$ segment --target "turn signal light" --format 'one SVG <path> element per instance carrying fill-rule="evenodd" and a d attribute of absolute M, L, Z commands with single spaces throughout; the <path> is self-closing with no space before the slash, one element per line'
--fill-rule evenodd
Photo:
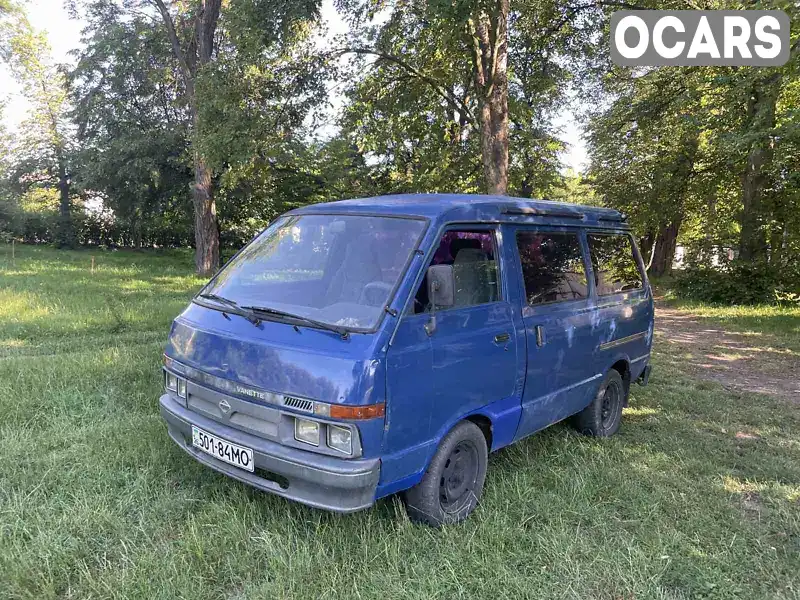
<path fill-rule="evenodd" d="M 332 418 L 357 420 L 361 420 L 381 417 L 385 415 L 385 403 L 380 403 L 371 405 L 359 406 L 330 405 L 330 411 L 329 416 Z"/>

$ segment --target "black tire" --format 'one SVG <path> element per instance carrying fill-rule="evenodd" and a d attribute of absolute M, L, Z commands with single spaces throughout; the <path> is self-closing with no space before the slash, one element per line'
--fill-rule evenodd
<path fill-rule="evenodd" d="M 481 430 L 471 421 L 462 421 L 451 430 L 442 441 L 419 484 L 404 493 L 407 513 L 412 521 L 422 523 L 435 527 L 462 521 L 475 509 L 482 493 L 488 460 L 488 451 L 485 438 Z"/>
<path fill-rule="evenodd" d="M 574 416 L 574 422 L 577 429 L 583 434 L 598 437 L 608 437 L 615 434 L 620 428 L 623 408 L 627 400 L 627 388 L 620 373 L 612 368 L 602 382 L 594 399 L 584 410 Z"/>

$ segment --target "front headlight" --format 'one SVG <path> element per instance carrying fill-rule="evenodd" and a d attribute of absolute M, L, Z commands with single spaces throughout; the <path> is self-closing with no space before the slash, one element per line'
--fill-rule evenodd
<path fill-rule="evenodd" d="M 327 445 L 331 448 L 349 455 L 352 454 L 352 435 L 350 429 L 340 427 L 332 425 L 327 425 Z"/>
<path fill-rule="evenodd" d="M 177 388 L 176 392 L 178 397 L 186 399 L 186 380 L 178 377 L 177 384 Z"/>
<path fill-rule="evenodd" d="M 165 385 L 166 389 L 170 391 L 177 392 L 178 378 L 177 376 L 165 370 Z"/>
<path fill-rule="evenodd" d="M 319 446 L 319 423 L 301 418 L 295 418 L 295 440 L 312 445 Z"/>

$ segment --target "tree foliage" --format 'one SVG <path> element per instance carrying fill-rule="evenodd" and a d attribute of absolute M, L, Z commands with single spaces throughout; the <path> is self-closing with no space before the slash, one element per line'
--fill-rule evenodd
<path fill-rule="evenodd" d="M 581 33 L 564 33 L 574 17 L 568 15 L 564 25 L 551 30 L 539 19 L 540 12 L 558 13 L 557 2 L 516 2 L 510 12 L 506 2 L 435 2 L 423 0 L 390 3 L 353 0 L 340 3 L 353 22 L 353 33 L 340 43 L 345 53 L 358 57 L 352 69 L 362 73 L 347 90 L 348 103 L 344 110 L 343 132 L 376 163 L 395 190 L 443 190 L 505 192 L 523 196 L 542 195 L 560 181 L 558 153 L 562 148 L 551 123 L 558 104 L 565 101 L 569 73 L 560 63 Z M 385 21 L 375 26 L 365 20 L 379 9 L 387 15 Z"/>
<path fill-rule="evenodd" d="M 677 244 L 685 246 L 691 263 L 731 274 L 767 269 L 776 282 L 800 259 L 800 93 L 798 32 L 793 30 L 790 62 L 778 68 L 711 67 L 623 68 L 610 64 L 608 19 L 615 10 L 635 8 L 684 9 L 686 4 L 672 0 L 564 0 L 335 0 L 348 31 L 334 38 L 325 34 L 320 0 L 189 0 L 91 0 L 71 7 L 87 24 L 74 66 L 66 71 L 51 63 L 44 39 L 30 28 L 22 10 L 5 2 L 0 50 L 29 99 L 30 119 L 16 135 L 0 134 L 8 150 L 0 160 L 0 227 L 8 235 L 34 241 L 196 246 L 198 271 L 208 273 L 218 264 L 218 246 L 239 247 L 282 211 L 308 203 L 395 192 L 440 191 L 485 192 L 607 205 L 626 211 L 654 276 L 669 272 Z M 555 124 L 564 107 L 575 99 L 585 121 L 591 163 L 586 173 L 565 172 L 561 163 L 564 147 Z M 781 8 L 797 23 L 797 7 L 784 0 L 743 4 L 710 0 L 693 8 Z"/>
<path fill-rule="evenodd" d="M 776 270 L 797 259 L 798 212 L 797 163 L 798 128 L 797 109 L 798 31 L 793 31 L 790 60 L 784 67 L 702 67 L 637 70 L 609 67 L 603 74 L 602 88 L 607 102 L 593 113 L 590 126 L 591 182 L 606 203 L 629 211 L 645 248 L 652 251 L 651 273 L 658 275 L 670 271 L 676 242 L 681 239 L 689 250 L 691 260 L 700 264 L 725 263 L 733 256 L 744 262 L 767 263 Z M 785 9 L 797 22 L 795 5 L 779 2 L 759 7 Z M 707 8 L 749 8 L 753 5 L 726 4 Z"/>
<path fill-rule="evenodd" d="M 67 90 L 64 73 L 51 61 L 49 44 L 43 34 L 35 32 L 24 13 L 14 9 L 4 20 L 4 44 L 0 47 L 5 62 L 21 85 L 23 94 L 28 101 L 29 112 L 12 147 L 15 160 L 9 176 L 20 194 L 32 188 L 52 189 L 58 191 L 58 219 L 53 236 L 57 246 L 68 247 L 74 245 L 75 237 L 71 212 L 74 201 L 74 145 L 68 113 Z"/>

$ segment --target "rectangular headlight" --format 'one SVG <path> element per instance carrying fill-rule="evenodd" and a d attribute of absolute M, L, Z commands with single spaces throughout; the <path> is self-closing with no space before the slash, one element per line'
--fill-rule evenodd
<path fill-rule="evenodd" d="M 305 419 L 297 418 L 295 420 L 295 440 L 312 445 L 317 446 L 319 445 L 319 423 Z"/>
<path fill-rule="evenodd" d="M 333 449 L 349 455 L 352 454 L 352 434 L 350 429 L 331 425 L 327 425 L 327 445 Z"/>
<path fill-rule="evenodd" d="M 170 391 L 177 392 L 177 384 L 178 380 L 177 376 L 165 370 L 165 385 L 166 389 Z"/>
<path fill-rule="evenodd" d="M 181 398 L 186 398 L 186 380 L 178 377 L 177 384 L 177 396 Z"/>

